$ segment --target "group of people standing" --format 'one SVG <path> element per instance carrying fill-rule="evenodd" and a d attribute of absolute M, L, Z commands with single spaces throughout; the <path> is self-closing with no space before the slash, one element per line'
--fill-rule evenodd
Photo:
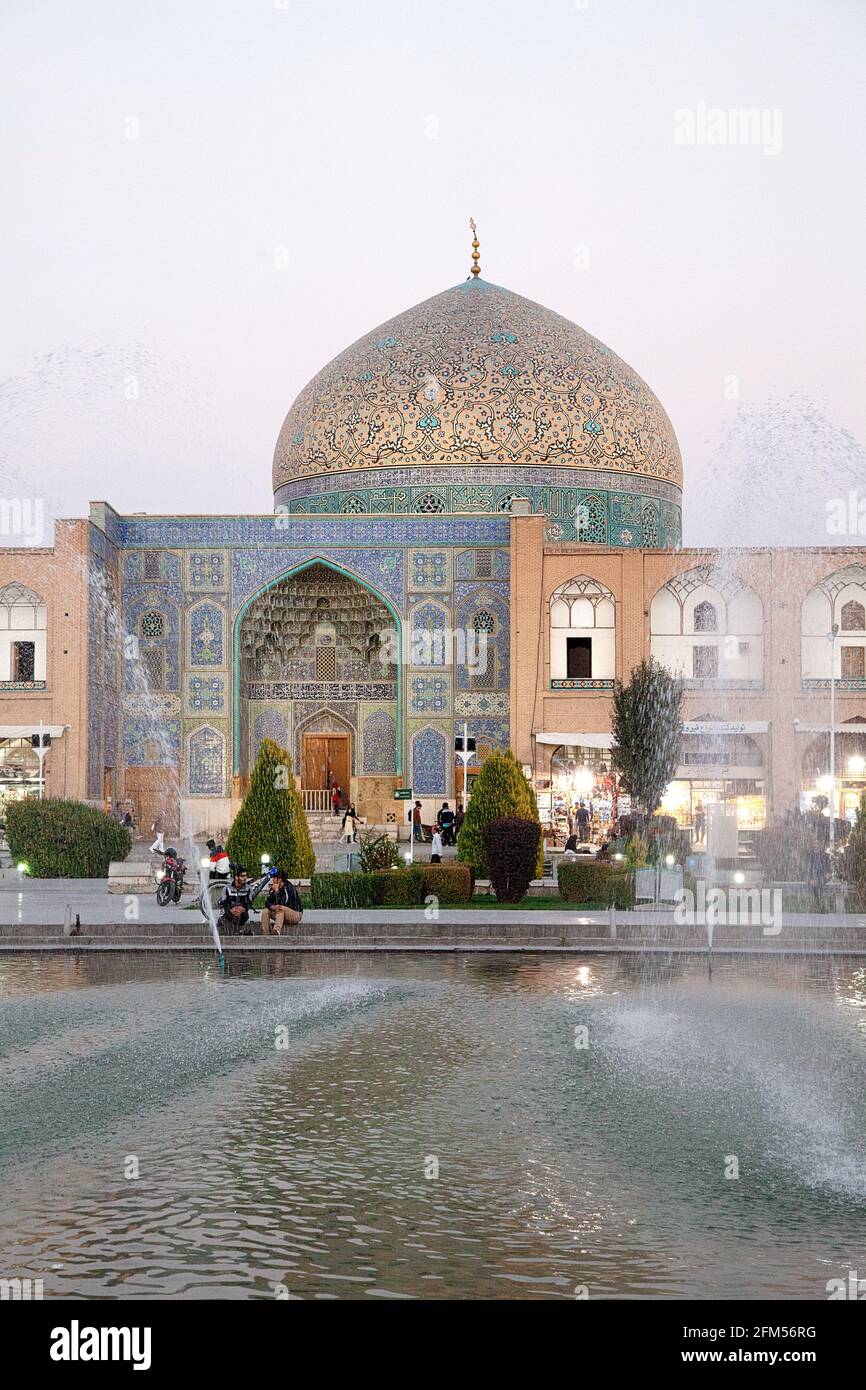
<path fill-rule="evenodd" d="M 430 833 L 431 843 L 431 862 L 440 862 L 442 850 L 445 846 L 454 846 L 465 816 L 462 800 L 457 799 L 456 810 L 452 810 L 446 800 L 437 812 L 436 821 Z M 419 843 L 425 841 L 427 829 L 423 822 L 423 809 L 421 800 L 416 800 L 411 813 L 413 840 Z"/>

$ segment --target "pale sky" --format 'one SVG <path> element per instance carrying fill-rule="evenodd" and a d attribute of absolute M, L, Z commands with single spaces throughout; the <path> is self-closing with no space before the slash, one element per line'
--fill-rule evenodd
<path fill-rule="evenodd" d="M 293 397 L 328 359 L 383 320 L 467 276 L 470 214 L 478 221 L 484 277 L 555 309 L 605 341 L 651 384 L 671 416 L 685 457 L 685 543 L 825 543 L 825 500 L 866 480 L 863 132 L 866 128 L 866 7 L 861 0 L 476 0 L 430 0 L 417 5 L 385 0 L 0 0 L 2 311 L 0 315 L 0 495 L 43 497 L 50 515 L 84 515 L 90 498 L 108 499 L 121 512 L 269 512 L 272 447 Z M 706 143 L 703 111 L 763 110 L 764 134 L 753 143 Z M 682 143 L 692 119 L 696 142 Z"/>

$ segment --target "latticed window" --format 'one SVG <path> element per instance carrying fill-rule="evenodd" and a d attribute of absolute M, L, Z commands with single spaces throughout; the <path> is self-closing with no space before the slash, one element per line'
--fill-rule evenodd
<path fill-rule="evenodd" d="M 445 501 L 441 496 L 433 493 L 425 493 L 418 498 L 414 505 L 414 510 L 419 513 L 426 514 L 440 514 L 445 512 Z"/>
<path fill-rule="evenodd" d="M 718 630 L 718 616 L 717 611 L 713 604 L 708 601 L 704 601 L 696 605 L 694 612 L 694 631 L 699 632 L 714 632 Z"/>
<path fill-rule="evenodd" d="M 143 578 L 146 580 L 160 580 L 162 575 L 161 555 L 156 552 L 145 552 L 143 558 Z"/>
<path fill-rule="evenodd" d="M 861 631 L 866 630 L 866 611 L 863 604 L 852 600 L 844 604 L 841 611 L 841 628 L 846 631 Z"/>
<path fill-rule="evenodd" d="M 693 676 L 698 679 L 714 679 L 718 677 L 718 648 L 714 646 L 695 646 L 693 650 Z"/>
<path fill-rule="evenodd" d="M 336 674 L 336 651 L 334 646 L 321 645 L 316 648 L 316 679 L 324 681 L 334 681 Z"/>
<path fill-rule="evenodd" d="M 165 634 L 165 620 L 161 613 L 151 611 L 143 614 L 140 619 L 139 630 L 142 638 L 150 640 L 157 640 L 163 638 Z"/>
<path fill-rule="evenodd" d="M 493 633 L 495 630 L 495 621 L 491 613 L 486 610 L 480 610 L 473 619 L 473 628 L 475 632 L 482 632 Z"/>
<path fill-rule="evenodd" d="M 486 549 L 479 549 L 475 554 L 475 577 L 481 579 L 489 579 L 493 577 L 493 554 L 492 550 Z"/>
<path fill-rule="evenodd" d="M 496 652 L 492 649 L 488 648 L 485 652 L 477 670 L 471 672 L 470 681 L 472 690 L 494 690 L 497 684 L 496 663 Z"/>
<path fill-rule="evenodd" d="M 15 681 L 27 682 L 35 680 L 35 643 L 31 641 L 18 641 L 13 644 L 12 677 Z"/>
<path fill-rule="evenodd" d="M 165 664 L 164 653 L 161 648 L 142 648 L 141 653 L 141 661 L 148 687 L 150 691 L 160 691 L 164 689 L 165 683 Z"/>
<path fill-rule="evenodd" d="M 508 494 L 500 499 L 497 505 L 497 510 L 502 513 L 510 513 L 514 501 L 517 494 Z"/>

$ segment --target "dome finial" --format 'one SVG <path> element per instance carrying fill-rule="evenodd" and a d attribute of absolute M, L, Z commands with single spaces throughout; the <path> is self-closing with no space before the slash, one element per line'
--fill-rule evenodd
<path fill-rule="evenodd" d="M 477 277 L 480 275 L 480 269 L 479 262 L 480 258 L 479 249 L 480 244 L 477 238 L 477 230 L 474 218 L 470 217 L 469 222 L 470 227 L 473 232 L 472 250 L 472 259 L 473 263 L 471 269 L 472 276 Z"/>

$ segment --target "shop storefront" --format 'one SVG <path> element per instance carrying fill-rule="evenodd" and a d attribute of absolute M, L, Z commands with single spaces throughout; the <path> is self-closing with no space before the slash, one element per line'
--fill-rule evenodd
<path fill-rule="evenodd" d="M 5 808 L 9 802 L 39 796 L 39 759 L 29 739 L 0 739 L 0 820 L 5 820 Z"/>
<path fill-rule="evenodd" d="M 835 779 L 830 775 L 830 739 L 829 728 L 805 729 L 801 732 L 816 735 L 807 746 L 803 754 L 800 808 L 805 813 L 819 808 L 829 816 L 831 805 L 835 808 L 835 816 L 854 824 L 861 798 L 866 791 L 866 726 L 860 723 L 854 725 L 842 723 L 836 726 L 834 740 Z"/>
<path fill-rule="evenodd" d="M 660 813 L 673 816 L 680 828 L 690 832 L 695 843 L 705 844 L 710 824 L 716 815 L 734 820 L 740 844 L 747 843 L 751 833 L 762 829 L 766 825 L 767 805 L 764 754 L 755 736 L 768 734 L 768 724 L 764 722 L 729 722 L 710 720 L 685 721 L 680 764 L 661 801 Z"/>
<path fill-rule="evenodd" d="M 616 781 L 611 764 L 612 734 L 587 734 L 537 736 L 536 741 L 549 756 L 549 763 L 545 760 L 545 773 L 536 778 L 536 792 L 542 824 L 554 833 L 557 843 L 563 843 L 576 824 L 576 813 L 582 802 L 590 813 L 592 832 L 597 835 L 606 833 L 618 815 L 627 814 L 631 808 L 630 797 L 616 791 Z"/>
<path fill-rule="evenodd" d="M 40 761 L 34 742 L 40 735 L 55 739 L 63 734 L 63 726 L 54 727 L 35 725 L 31 726 L 0 726 L 0 821 L 5 820 L 5 808 L 10 802 L 32 797 L 38 798 L 40 791 Z"/>

